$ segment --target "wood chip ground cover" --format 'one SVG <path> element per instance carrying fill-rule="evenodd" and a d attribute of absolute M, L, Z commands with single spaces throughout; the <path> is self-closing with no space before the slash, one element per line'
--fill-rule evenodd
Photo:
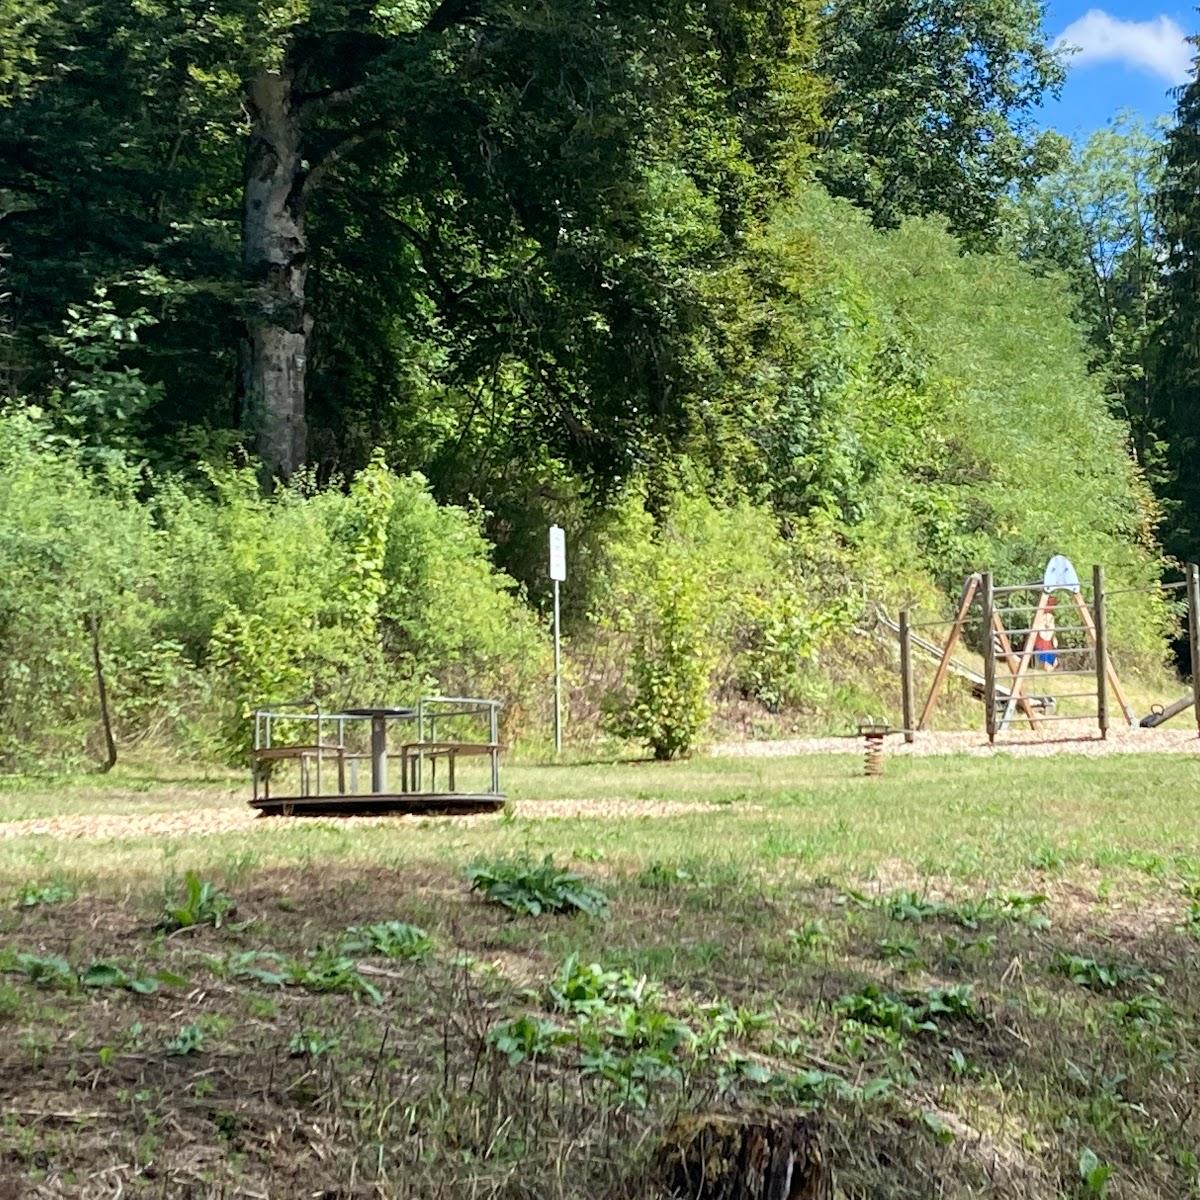
<path fill-rule="evenodd" d="M 682 1111 L 819 1112 L 843 1197 L 1088 1196 L 1078 1165 L 1085 1150 L 1113 1168 L 1107 1195 L 1143 1199 L 1200 1195 L 1196 961 L 1200 951 L 1195 760 L 1064 759 L 1023 763 L 978 759 L 899 763 L 884 781 L 859 780 L 843 758 L 515 769 L 516 814 L 479 820 L 230 825 L 204 834 L 146 813 L 119 777 L 98 797 L 92 820 L 124 821 L 123 833 L 59 839 L 16 821 L 0 858 L 0 896 L 72 896 L 0 909 L 0 1196 L 417 1196 L 654 1198 L 663 1194 L 654 1148 Z M 611 918 L 519 918 L 470 894 L 463 872 L 474 861 L 517 854 L 553 857 L 599 883 L 610 896 Z M 428 931 L 434 950 L 419 962 L 355 953 L 350 961 L 380 997 L 278 979 L 292 964 L 336 961 L 348 927 L 398 920 Z M 555 1009 L 549 986 L 569 956 L 648 979 L 663 1016 L 603 1010 L 593 1027 Z M 238 908 L 220 929 L 157 930 L 165 895 L 191 867 L 229 892 Z M 515 1061 L 496 1047 L 496 1029 L 528 1016 L 534 1029 L 577 1029 Z M 96 962 L 179 980 L 146 994 L 76 982 Z M 663 1019 L 684 1023 L 694 1038 L 645 1073 L 645 1056 Z M 65 960 L 75 981 L 36 981 L 16 956 Z M 32 787 L 16 797 L 16 812 L 53 807 L 54 793 Z M 207 816 L 237 813 L 224 784 L 215 784 Z"/>

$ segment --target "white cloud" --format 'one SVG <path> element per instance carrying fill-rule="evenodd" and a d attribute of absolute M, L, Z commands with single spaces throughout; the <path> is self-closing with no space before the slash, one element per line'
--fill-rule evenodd
<path fill-rule="evenodd" d="M 1067 59 L 1072 67 L 1118 61 L 1127 66 L 1147 70 L 1174 85 L 1183 84 L 1190 77 L 1193 52 L 1180 25 L 1165 14 L 1143 21 L 1119 19 L 1100 9 L 1092 9 L 1067 27 L 1056 42 L 1057 48 L 1074 48 L 1078 51 Z"/>

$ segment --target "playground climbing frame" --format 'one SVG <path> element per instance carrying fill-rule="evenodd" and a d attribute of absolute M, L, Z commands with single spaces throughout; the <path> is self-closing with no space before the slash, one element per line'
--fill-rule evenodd
<path fill-rule="evenodd" d="M 909 610 L 902 610 L 898 625 L 880 613 L 879 622 L 899 638 L 904 736 L 911 743 L 918 731 L 928 730 L 949 674 L 967 679 L 985 709 L 985 726 L 990 742 L 1022 720 L 1036 731 L 1049 722 L 1094 720 L 1100 737 L 1106 738 L 1114 712 L 1131 727 L 1138 722 L 1110 657 L 1108 639 L 1107 594 L 1103 567 L 1093 567 L 1089 596 L 1068 558 L 1055 555 L 1037 582 L 997 586 L 990 571 L 973 574 L 966 580 L 944 643 L 939 647 L 915 631 L 936 626 L 945 629 L 946 621 L 914 625 Z M 1185 583 L 1157 585 L 1163 591 L 1187 587 L 1192 668 L 1192 704 L 1200 697 L 1200 570 L 1189 565 Z M 975 611 L 983 629 L 984 665 L 983 675 L 953 656 Z M 1031 689 L 1036 661 L 1052 654 L 1055 680 L 1079 679 L 1079 690 L 1040 695 Z M 914 647 L 938 663 L 919 715 L 916 710 L 913 662 Z M 1059 625 L 1054 614 L 1059 599 L 1065 596 L 1076 624 Z M 1061 701 L 1092 701 L 1088 711 L 1059 712 Z M 1061 632 L 1071 644 L 1059 647 L 1056 638 Z M 1200 704 L 1196 704 L 1198 726 L 1200 730 Z"/>

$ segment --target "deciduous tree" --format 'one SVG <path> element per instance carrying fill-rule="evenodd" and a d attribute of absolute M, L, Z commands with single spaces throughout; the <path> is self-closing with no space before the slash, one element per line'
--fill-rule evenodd
<path fill-rule="evenodd" d="M 1107 376 L 1116 411 L 1129 422 L 1137 459 L 1148 468 L 1154 468 L 1159 448 L 1151 402 L 1152 355 L 1162 245 L 1155 203 L 1161 180 L 1163 160 L 1162 128 L 1153 128 L 1127 114 L 1072 149 L 1056 169 L 1019 198 L 1013 240 L 1020 254 L 1041 267 L 1064 271 L 1077 298 L 1079 314 L 1093 341 L 1093 366 Z"/>
<path fill-rule="evenodd" d="M 146 0 L 134 6 L 109 0 L 79 10 L 62 0 L 60 17 L 72 34 L 57 73 L 1 125 L 3 224 L 24 252 L 74 264 L 65 279 L 29 268 L 21 299 L 52 313 L 71 285 L 150 264 L 170 268 L 176 319 L 193 327 L 223 312 L 205 387 L 168 387 L 167 394 L 213 395 L 232 369 L 226 347 L 238 325 L 241 417 L 270 472 L 287 476 L 307 457 L 308 388 L 318 349 L 336 362 L 338 346 L 314 341 L 316 268 L 389 307 L 366 320 L 389 338 L 401 327 L 448 379 L 471 386 L 487 373 L 522 397 L 521 422 L 551 436 L 582 467 L 619 473 L 649 431 L 676 417 L 692 389 L 694 334 L 703 317 L 687 271 L 730 250 L 793 169 L 817 121 L 807 3 L 709 0 L 575 4 L 553 0 L 516 8 L 485 0 L 390 4 L 342 0 Z M 364 401 L 325 383 L 341 421 Z M 171 347 L 194 352 L 202 334 Z"/>
<path fill-rule="evenodd" d="M 1045 36 L 1042 0 L 832 0 L 823 29 L 821 69 L 828 82 L 820 162 L 821 175 L 830 190 L 867 208 L 879 224 L 892 225 L 905 215 L 945 214 L 955 232 L 977 243 L 988 243 L 996 234 L 1000 200 L 1013 183 L 1036 178 L 1047 168 L 1055 142 L 1040 135 L 1033 125 L 1033 109 L 1060 85 L 1064 69 Z"/>

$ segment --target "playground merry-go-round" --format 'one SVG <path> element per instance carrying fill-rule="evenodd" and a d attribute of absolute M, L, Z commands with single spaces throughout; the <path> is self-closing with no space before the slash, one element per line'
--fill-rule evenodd
<path fill-rule="evenodd" d="M 254 710 L 251 754 L 252 796 L 249 804 L 265 816 L 326 816 L 401 813 L 459 814 L 497 811 L 505 804 L 500 781 L 499 701 L 475 697 L 422 696 L 413 707 L 376 705 L 325 711 L 312 700 L 268 706 Z"/>

